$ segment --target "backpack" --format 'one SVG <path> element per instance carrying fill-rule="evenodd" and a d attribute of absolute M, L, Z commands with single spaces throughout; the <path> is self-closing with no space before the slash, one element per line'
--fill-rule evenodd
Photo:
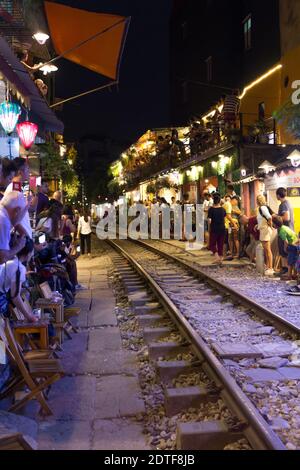
<path fill-rule="evenodd" d="M 266 205 L 265 208 L 266 206 L 271 216 L 275 213 L 274 212 L 270 207 Z M 260 215 L 266 220 L 268 221 L 268 219 L 264 216 L 262 212 L 261 208 L 260 206 L 259 211 Z"/>

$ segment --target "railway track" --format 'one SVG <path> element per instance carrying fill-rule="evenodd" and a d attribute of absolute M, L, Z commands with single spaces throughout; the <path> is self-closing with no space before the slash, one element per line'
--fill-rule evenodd
<path fill-rule="evenodd" d="M 175 414 L 182 408 L 200 406 L 222 400 L 229 411 L 225 420 L 177 424 L 177 449 L 222 449 L 226 444 L 245 437 L 252 449 L 274 449 L 279 450 L 300 448 L 300 433 L 293 428 L 294 424 L 291 417 L 289 422 L 285 419 L 288 412 L 281 414 L 281 407 L 288 401 L 298 400 L 295 393 L 300 382 L 281 375 L 288 367 L 273 369 L 264 369 L 257 364 L 272 360 L 276 349 L 284 366 L 288 361 L 287 357 L 298 347 L 287 336 L 299 337 L 299 328 L 275 313 L 269 311 L 252 300 L 205 274 L 189 260 L 177 258 L 179 252 L 165 253 L 158 242 L 149 243 L 117 240 L 108 242 L 118 253 L 115 257 L 116 272 L 124 284 L 129 300 L 143 329 L 144 339 L 148 344 L 150 356 L 155 363 L 162 379 L 165 383 L 165 406 L 169 414 Z M 175 389 L 170 386 L 180 374 L 192 374 L 198 371 L 202 377 L 202 385 Z M 282 387 L 282 382 L 285 387 L 285 395 L 278 395 L 281 403 L 272 404 L 273 387 Z M 263 370 L 274 376 L 267 382 L 259 377 Z M 184 351 L 188 360 L 178 360 Z M 271 402 L 268 410 L 263 406 L 266 400 Z M 296 372 L 292 366 L 289 371 Z M 250 374 L 251 381 L 245 375 Z"/>

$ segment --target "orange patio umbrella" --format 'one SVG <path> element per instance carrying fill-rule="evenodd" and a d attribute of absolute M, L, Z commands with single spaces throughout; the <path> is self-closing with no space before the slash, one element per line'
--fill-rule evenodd
<path fill-rule="evenodd" d="M 91 12 L 47 1 L 45 1 L 45 9 L 52 41 L 56 52 L 58 56 L 47 63 L 50 63 L 62 57 L 67 59 L 115 81 L 114 83 L 118 83 L 120 63 L 130 20 L 131 19 L 123 16 Z"/>

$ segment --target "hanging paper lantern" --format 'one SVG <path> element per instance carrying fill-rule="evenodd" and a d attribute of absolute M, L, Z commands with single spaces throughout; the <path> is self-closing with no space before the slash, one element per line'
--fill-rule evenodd
<path fill-rule="evenodd" d="M 38 131 L 38 127 L 37 125 L 33 123 L 28 121 L 24 121 L 24 122 L 18 124 L 17 127 L 17 132 L 22 144 L 26 150 L 29 150 L 30 148 L 33 144 Z"/>
<path fill-rule="evenodd" d="M 21 113 L 21 108 L 18 104 L 10 102 L 3 102 L 0 106 L 0 121 L 3 128 L 8 135 L 10 135 L 14 130 L 16 126 L 18 120 Z"/>

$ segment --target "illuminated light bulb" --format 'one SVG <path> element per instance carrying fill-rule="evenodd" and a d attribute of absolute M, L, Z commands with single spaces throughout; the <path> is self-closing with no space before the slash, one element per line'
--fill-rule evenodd
<path fill-rule="evenodd" d="M 47 33 L 40 32 L 38 32 L 34 34 L 33 37 L 40 45 L 44 45 L 49 38 L 49 35 L 45 34 Z"/>
<path fill-rule="evenodd" d="M 58 70 L 58 67 L 52 64 L 46 64 L 39 68 L 41 69 L 40 70 L 44 73 L 42 74 L 47 75 L 48 73 L 55 72 Z"/>

